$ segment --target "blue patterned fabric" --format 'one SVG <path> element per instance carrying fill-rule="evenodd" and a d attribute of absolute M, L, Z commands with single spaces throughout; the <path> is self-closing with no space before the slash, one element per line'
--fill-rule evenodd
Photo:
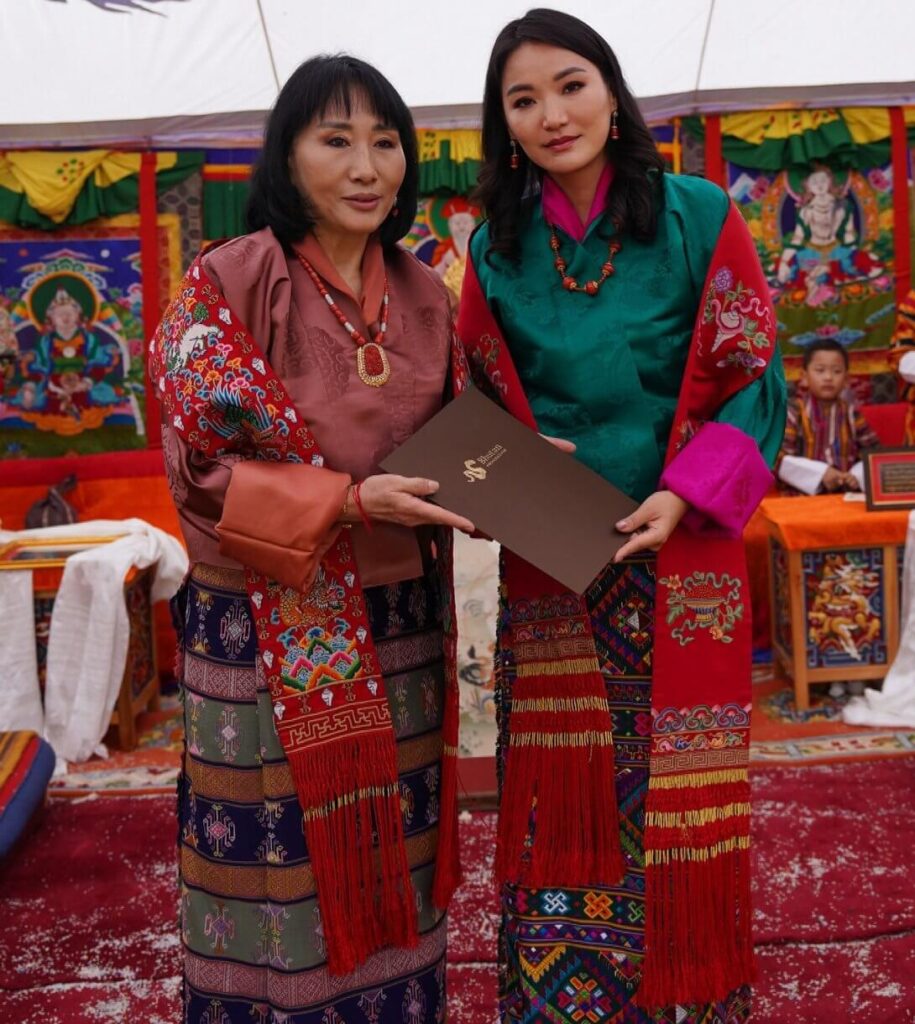
<path fill-rule="evenodd" d="M 242 575 L 198 564 L 176 607 L 184 653 L 183 688 L 186 736 L 184 770 L 179 791 L 179 853 L 181 869 L 181 923 L 184 957 L 184 1021 L 189 1024 L 422 1024 L 444 1020 L 446 921 L 430 902 L 437 838 L 444 677 L 440 602 L 430 580 L 420 579 L 365 591 L 369 617 L 384 675 L 395 730 L 405 839 L 419 921 L 420 941 L 416 950 L 385 949 L 371 957 L 354 974 L 335 978 L 326 969 L 320 913 L 294 785 L 273 724 L 271 699 L 255 666 L 256 639 Z"/>
<path fill-rule="evenodd" d="M 621 844 L 627 869 L 620 885 L 584 889 L 503 887 L 500 973 L 500 1019 L 506 1024 L 739 1024 L 749 1019 L 750 989 L 739 989 L 718 1005 L 672 1007 L 653 1015 L 632 1003 L 639 983 L 644 931 L 644 803 L 648 785 L 651 730 L 651 658 L 654 626 L 655 560 L 641 559 L 610 567 L 592 586 L 587 595 L 595 641 L 610 704 L 613 726 L 617 796 L 620 818 Z M 502 649 L 498 693 L 501 762 L 511 721 L 512 652 Z"/>

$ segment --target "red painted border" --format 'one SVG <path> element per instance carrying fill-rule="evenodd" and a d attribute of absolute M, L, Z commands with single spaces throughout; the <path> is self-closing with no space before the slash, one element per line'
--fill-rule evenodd
<path fill-rule="evenodd" d="M 705 178 L 726 189 L 726 179 L 722 148 L 721 120 L 719 115 L 707 115 L 705 121 Z"/>
<path fill-rule="evenodd" d="M 893 187 L 894 240 L 896 299 L 901 303 L 907 296 L 911 288 L 910 214 L 908 168 L 909 152 L 903 107 L 893 107 L 889 109 L 891 129 L 891 156 Z"/>
<path fill-rule="evenodd" d="M 163 311 L 160 293 L 160 280 L 157 223 L 156 153 L 147 151 L 142 154 L 139 185 L 140 241 L 141 250 L 144 344 L 144 363 L 148 368 L 147 347 L 155 332 Z M 161 448 L 161 413 L 147 368 L 146 376 L 146 415 L 147 445 L 152 448 Z"/>

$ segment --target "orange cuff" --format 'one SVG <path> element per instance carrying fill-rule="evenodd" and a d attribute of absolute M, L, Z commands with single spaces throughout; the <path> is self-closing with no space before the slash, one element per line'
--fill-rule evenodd
<path fill-rule="evenodd" d="M 310 590 L 322 558 L 336 540 L 340 529 L 339 518 L 352 477 L 347 474 L 309 465 L 286 462 L 243 461 L 233 465 L 220 521 L 216 526 L 221 553 L 285 585 L 302 592 Z"/>

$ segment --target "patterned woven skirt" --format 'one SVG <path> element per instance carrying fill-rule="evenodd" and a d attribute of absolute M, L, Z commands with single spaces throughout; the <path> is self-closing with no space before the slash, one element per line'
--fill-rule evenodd
<path fill-rule="evenodd" d="M 255 632 L 241 573 L 198 564 L 176 604 L 182 622 L 184 655 L 183 685 L 186 747 L 179 799 L 180 914 L 184 956 L 184 1020 L 189 1024 L 425 1024 L 444 1020 L 445 918 L 432 907 L 431 892 L 436 853 L 444 682 L 440 605 L 433 582 L 421 579 L 365 591 L 370 621 L 384 675 L 396 737 L 405 836 L 418 912 L 420 942 L 413 950 L 388 949 L 377 953 L 347 977 L 328 974 L 314 881 L 303 834 L 302 817 L 288 766 L 274 728 L 270 697 L 255 667 Z"/>
<path fill-rule="evenodd" d="M 502 924 L 500 944 L 500 1015 L 503 1022 L 566 1024 L 741 1024 L 750 1017 L 750 988 L 740 988 L 719 1004 L 671 1007 L 654 1015 L 638 1008 L 632 1001 L 640 980 L 644 925 L 644 804 L 648 785 L 651 730 L 651 668 L 655 591 L 655 561 L 633 560 L 609 569 L 587 594 L 596 646 L 607 689 L 613 722 L 617 798 L 620 816 L 621 844 L 627 869 L 621 885 L 614 887 L 531 889 L 505 885 L 502 895 Z M 500 771 L 511 723 L 511 678 L 502 673 L 497 694 L 500 731 Z"/>

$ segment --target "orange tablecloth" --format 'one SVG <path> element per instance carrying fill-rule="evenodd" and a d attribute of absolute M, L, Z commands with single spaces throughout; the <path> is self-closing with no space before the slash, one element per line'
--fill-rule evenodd
<path fill-rule="evenodd" d="M 842 495 L 820 495 L 809 497 L 774 497 L 764 499 L 760 507 L 764 518 L 776 525 L 786 548 L 790 550 L 804 550 L 856 546 L 875 546 L 905 543 L 909 510 L 870 512 L 862 501 L 846 501 Z"/>

